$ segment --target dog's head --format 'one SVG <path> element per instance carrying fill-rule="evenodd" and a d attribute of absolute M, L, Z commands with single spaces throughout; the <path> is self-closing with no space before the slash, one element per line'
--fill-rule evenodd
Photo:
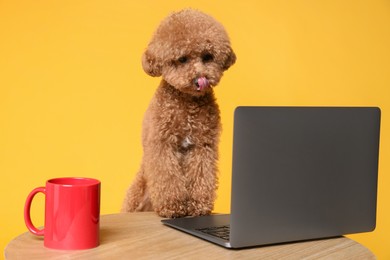
<path fill-rule="evenodd" d="M 229 38 L 223 26 L 212 17 L 196 10 L 186 9 L 172 14 L 162 21 L 160 25 L 157 29 L 142 58 L 142 64 L 146 73 L 152 76 L 162 76 L 164 80 L 177 89 L 183 92 L 198 96 L 202 95 L 218 84 L 225 70 L 235 63 L 236 57 L 231 47 Z"/>

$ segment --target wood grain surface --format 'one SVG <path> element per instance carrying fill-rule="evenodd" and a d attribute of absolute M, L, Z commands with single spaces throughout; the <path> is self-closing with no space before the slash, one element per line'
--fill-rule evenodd
<path fill-rule="evenodd" d="M 35 236 L 27 232 L 22 234 L 11 241 L 7 246 L 4 253 L 6 259 L 125 259 L 242 259 L 375 259 L 374 255 L 366 248 L 353 240 L 343 237 L 304 242 L 293 243 L 236 250 L 226 249 L 165 226 L 160 222 L 161 218 L 151 211 L 141 213 L 124 213 L 101 216 L 100 231 L 100 246 L 89 250 L 71 251 L 65 251 L 48 249 L 43 246 L 43 238 Z"/>

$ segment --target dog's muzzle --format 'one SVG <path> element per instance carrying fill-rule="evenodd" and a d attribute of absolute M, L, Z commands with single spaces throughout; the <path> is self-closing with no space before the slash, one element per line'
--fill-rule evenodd
<path fill-rule="evenodd" d="M 197 91 L 201 91 L 206 88 L 209 87 L 210 87 L 210 83 L 206 77 L 199 77 L 194 80 L 194 82 L 197 88 Z"/>

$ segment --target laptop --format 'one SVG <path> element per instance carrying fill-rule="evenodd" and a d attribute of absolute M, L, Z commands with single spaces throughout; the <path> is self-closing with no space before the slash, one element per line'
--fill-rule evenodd
<path fill-rule="evenodd" d="M 214 214 L 207 216 L 191 217 L 161 220 L 164 224 L 227 248 L 241 248 L 341 236 L 347 234 L 374 231 L 376 223 L 377 185 L 380 124 L 380 109 L 376 107 L 237 107 L 234 114 L 231 214 Z"/>

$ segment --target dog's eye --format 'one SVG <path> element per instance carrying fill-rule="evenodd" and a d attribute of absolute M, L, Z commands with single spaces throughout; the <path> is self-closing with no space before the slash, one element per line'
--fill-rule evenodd
<path fill-rule="evenodd" d="M 184 64 L 188 62 L 188 58 L 185 56 L 183 56 L 179 58 L 178 61 L 179 63 Z"/>
<path fill-rule="evenodd" d="M 204 54 L 202 56 L 202 60 L 204 63 L 209 62 L 213 60 L 213 55 L 209 53 Z"/>

